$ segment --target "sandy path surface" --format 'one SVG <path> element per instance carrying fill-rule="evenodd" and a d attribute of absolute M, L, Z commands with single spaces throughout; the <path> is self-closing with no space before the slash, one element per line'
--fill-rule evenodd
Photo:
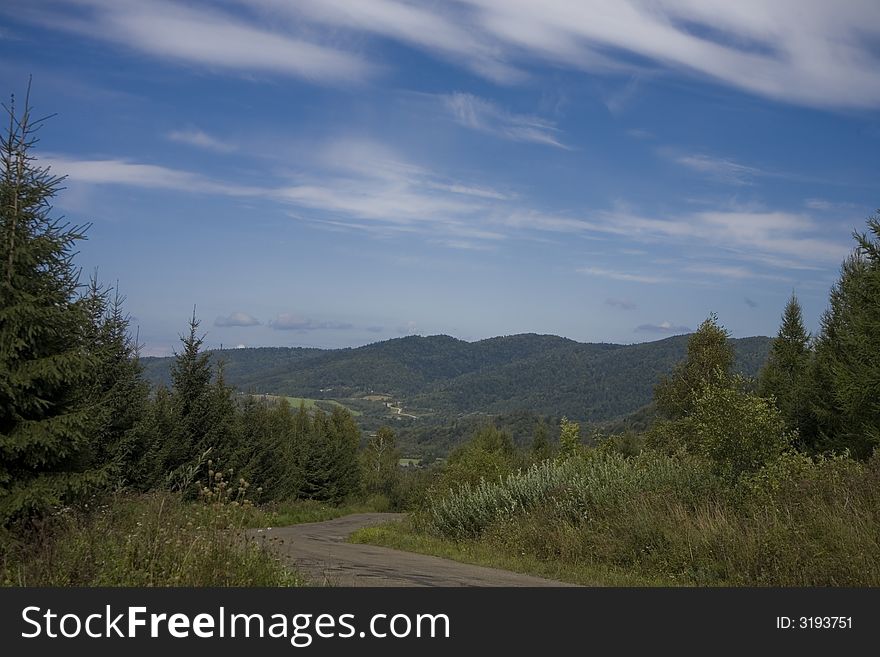
<path fill-rule="evenodd" d="M 573 586 L 569 584 L 497 569 L 466 564 L 450 560 L 376 546 L 346 543 L 348 536 L 358 529 L 403 518 L 400 514 L 382 513 L 366 513 L 350 515 L 329 521 L 252 531 L 255 536 L 270 539 L 273 547 L 284 559 L 315 584 L 345 586 Z"/>

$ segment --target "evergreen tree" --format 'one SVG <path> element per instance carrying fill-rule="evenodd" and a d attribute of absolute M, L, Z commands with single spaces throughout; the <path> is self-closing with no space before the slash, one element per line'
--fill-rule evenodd
<path fill-rule="evenodd" d="M 858 247 L 843 263 L 840 277 L 830 294 L 829 307 L 822 319 L 820 334 L 817 341 L 813 366 L 812 409 L 817 421 L 815 444 L 817 448 L 838 451 L 845 449 L 860 459 L 869 457 L 880 440 L 880 214 L 876 214 L 867 220 L 868 233 L 854 233 Z"/>
<path fill-rule="evenodd" d="M 811 422 L 807 396 L 811 354 L 809 343 L 811 338 L 804 326 L 801 307 L 793 293 L 785 307 L 779 332 L 772 342 L 768 360 L 759 377 L 758 391 L 761 396 L 774 398 L 787 428 L 791 430 L 795 429 L 802 433 L 809 433 Z"/>
<path fill-rule="evenodd" d="M 300 463 L 296 457 L 293 417 L 287 400 L 282 398 L 277 404 L 269 404 L 248 396 L 237 415 L 238 426 L 236 432 L 237 448 L 234 460 L 235 468 L 251 485 L 251 499 L 258 501 L 277 501 L 294 498 L 298 495 L 303 483 Z"/>
<path fill-rule="evenodd" d="M 136 343 L 132 339 L 129 329 L 130 318 L 123 310 L 123 299 L 116 288 L 106 289 L 100 286 L 96 275 L 91 278 L 85 300 L 91 319 L 87 339 L 90 349 L 96 358 L 96 365 L 92 372 L 90 395 L 94 403 L 95 436 L 90 445 L 96 460 L 104 459 L 110 466 L 115 485 L 129 485 L 142 476 L 136 465 L 143 455 L 144 443 L 140 429 L 149 395 L 149 384 L 144 380 Z"/>
<path fill-rule="evenodd" d="M 195 480 L 192 475 L 209 454 L 218 470 L 227 471 L 232 465 L 229 461 L 233 450 L 230 445 L 235 410 L 231 400 L 231 393 L 221 377 L 212 385 L 210 354 L 201 352 L 204 336 L 198 335 L 199 321 L 193 311 L 188 334 L 180 337 L 184 349 L 176 353 L 171 369 L 172 386 L 170 399 L 172 420 L 171 433 L 157 435 L 155 445 L 158 455 L 155 460 L 159 469 L 157 480 L 165 479 L 165 485 L 184 489 Z"/>
<path fill-rule="evenodd" d="M 315 411 L 314 416 L 308 419 L 305 410 L 302 406 L 298 417 L 294 418 L 296 427 L 308 428 L 301 455 L 303 477 L 302 496 L 306 498 L 339 502 L 356 493 L 360 486 L 360 476 L 357 451 L 360 441 L 360 432 L 351 415 L 346 409 L 338 407 L 329 415 L 320 410 Z"/>
<path fill-rule="evenodd" d="M 0 524 L 64 503 L 89 492 L 106 481 L 107 471 L 95 462 L 91 444 L 96 409 L 87 395 L 96 360 L 86 341 L 90 319 L 86 303 L 79 294 L 79 273 L 73 262 L 75 245 L 84 238 L 84 228 L 72 226 L 52 217 L 51 201 L 63 180 L 37 165 L 31 152 L 41 121 L 33 121 L 27 99 L 22 114 L 16 115 L 14 100 L 7 109 L 9 124 L 0 144 Z"/>
<path fill-rule="evenodd" d="M 734 350 L 729 341 L 729 333 L 725 328 L 719 325 L 717 316 L 713 312 L 700 326 L 688 341 L 687 355 L 684 361 L 678 364 L 670 375 L 662 378 L 654 390 L 654 400 L 659 413 L 669 419 L 679 419 L 693 413 L 697 396 L 701 394 L 706 384 L 719 385 L 727 385 L 730 381 L 730 374 L 734 360 Z"/>

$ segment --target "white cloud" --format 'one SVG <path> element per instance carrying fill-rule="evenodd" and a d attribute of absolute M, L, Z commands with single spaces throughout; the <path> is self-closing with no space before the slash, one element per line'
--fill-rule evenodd
<path fill-rule="evenodd" d="M 662 283 L 669 281 L 665 277 L 646 275 L 607 269 L 596 267 L 584 267 L 576 270 L 583 274 L 616 280 L 652 284 Z"/>
<path fill-rule="evenodd" d="M 760 169 L 741 164 L 729 159 L 703 154 L 690 154 L 688 155 L 678 155 L 673 158 L 676 163 L 696 171 L 718 181 L 730 184 L 740 185 L 749 184 L 752 178 L 764 174 Z"/>
<path fill-rule="evenodd" d="M 214 320 L 214 326 L 219 327 L 245 327 L 256 326 L 260 324 L 259 320 L 247 313 L 241 312 L 234 312 L 225 317 L 219 316 Z"/>
<path fill-rule="evenodd" d="M 688 326 L 676 325 L 668 321 L 664 321 L 658 324 L 643 324 L 636 327 L 634 332 L 643 332 L 665 334 L 679 334 L 692 332 Z"/>
<path fill-rule="evenodd" d="M 163 59 L 230 71 L 274 73 L 304 78 L 314 82 L 356 81 L 371 73 L 372 67 L 357 55 L 307 40 L 294 33 L 284 33 L 259 25 L 240 16 L 219 11 L 210 5 L 186 4 L 161 0 L 73 0 L 63 7 L 57 6 L 43 10 L 37 7 L 22 8 L 17 17 L 45 26 L 73 32 L 95 39 L 111 41 L 120 46 Z"/>
<path fill-rule="evenodd" d="M 127 186 L 236 197 L 252 197 L 276 202 L 296 218 L 332 230 L 359 230 L 381 237 L 412 234 L 449 248 L 486 250 L 512 237 L 535 239 L 541 234 L 567 234 L 595 240 L 626 240 L 620 247 L 660 244 L 667 248 L 700 249 L 703 257 L 736 260 L 724 269 L 701 272 L 733 277 L 767 277 L 761 273 L 747 274 L 746 260 L 781 269 L 809 269 L 839 263 L 850 251 L 850 244 L 827 238 L 829 228 L 803 213 L 746 209 L 687 212 L 667 217 L 641 215 L 626 207 L 585 212 L 580 216 L 549 212 L 514 193 L 498 191 L 484 184 L 453 179 L 412 162 L 383 145 L 369 141 L 344 139 L 307 149 L 310 155 L 301 162 L 302 172 L 277 174 L 277 179 L 258 186 L 229 183 L 184 170 L 118 159 L 80 160 L 61 155 L 49 155 L 39 163 L 52 165 L 54 173 L 68 174 L 72 183 Z M 666 281 L 665 277 L 588 266 L 580 272 L 595 276 L 650 283 Z M 633 254 L 633 248 L 624 248 L 621 253 Z"/>
<path fill-rule="evenodd" d="M 706 274 L 715 277 L 744 280 L 749 279 L 779 280 L 786 281 L 791 279 L 786 277 L 761 273 L 744 266 L 738 265 L 706 264 L 686 266 L 683 270 L 690 273 Z"/>
<path fill-rule="evenodd" d="M 310 331 L 315 330 L 345 330 L 353 328 L 352 324 L 329 321 L 320 321 L 301 317 L 297 315 L 289 313 L 281 313 L 274 320 L 270 320 L 269 324 L 273 329 L 278 330 Z"/>
<path fill-rule="evenodd" d="M 567 149 L 568 147 L 559 141 L 557 135 L 559 131 L 552 122 L 532 115 L 510 113 L 487 100 L 467 93 L 457 92 L 440 96 L 443 106 L 449 111 L 456 122 L 466 127 L 513 141 L 537 143 Z"/>
<path fill-rule="evenodd" d="M 101 185 L 121 185 L 154 189 L 162 189 L 233 196 L 253 196 L 263 194 L 265 190 L 258 188 L 226 183 L 210 179 L 199 174 L 157 165 L 133 162 L 121 159 L 106 159 L 84 160 L 56 154 L 45 154 L 40 157 L 39 165 L 51 167 L 54 174 L 67 176 L 71 182 Z"/>
<path fill-rule="evenodd" d="M 71 0 L 67 2 L 17 3 L 16 18 L 105 40 L 150 56 L 222 70 L 290 75 L 318 82 L 354 82 L 377 69 L 357 54 L 337 47 L 341 43 L 369 46 L 363 35 L 390 39 L 408 45 L 502 83 L 516 83 L 528 78 L 528 68 L 539 62 L 581 70 L 637 74 L 671 71 L 696 76 L 764 97 L 811 106 L 838 108 L 877 108 L 880 104 L 880 55 L 875 45 L 880 34 L 880 3 L 867 0 L 806 1 L 802 0 L 599 0 L 461 0 L 454 3 L 417 4 L 406 0 L 236 0 L 237 13 L 216 10 L 216 5 L 205 2 L 176 3 L 165 0 Z"/>
<path fill-rule="evenodd" d="M 880 105 L 880 81 L 877 52 L 870 43 L 880 34 L 880 4 L 861 0 L 842 0 L 832 3 L 779 0 L 770 3 L 763 0 L 597 0 L 574 2 L 567 0 L 465 0 L 478 10 L 477 19 L 488 35 L 508 47 L 547 56 L 574 67 L 592 68 L 582 53 L 617 51 L 627 56 L 637 55 L 660 67 L 696 74 L 755 94 L 791 102 L 830 107 L 875 107 Z"/>
<path fill-rule="evenodd" d="M 783 267 L 787 261 L 802 262 L 839 262 L 850 250 L 850 246 L 815 236 L 819 227 L 810 217 L 794 213 L 759 211 L 711 211 L 683 215 L 670 219 L 643 217 L 626 212 L 597 212 L 597 220 L 590 225 L 593 229 L 621 235 L 628 235 L 635 239 L 648 241 L 661 240 L 685 245 L 690 244 L 709 245 L 743 253 L 747 257 L 761 256 L 765 259 L 771 255 Z"/>
<path fill-rule="evenodd" d="M 455 62 L 487 78 L 504 83 L 519 81 L 526 76 L 507 61 L 508 57 L 504 50 L 465 14 L 453 10 L 453 5 L 436 4 L 419 6 L 410 2 L 395 0 L 354 1 L 350 0 L 298 0 L 294 3 L 284 0 L 239 0 L 239 4 L 254 4 L 272 10 L 275 16 L 285 16 L 292 25 L 305 20 L 337 30 L 346 30 L 355 33 L 367 33 L 399 41 Z"/>
<path fill-rule="evenodd" d="M 225 153 L 229 153 L 236 150 L 236 146 L 226 141 L 214 137 L 196 128 L 188 128 L 190 129 L 170 131 L 166 136 L 169 140 L 216 152 Z"/>

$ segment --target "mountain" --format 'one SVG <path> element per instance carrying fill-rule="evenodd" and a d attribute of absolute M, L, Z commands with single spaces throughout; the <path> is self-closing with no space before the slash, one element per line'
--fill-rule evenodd
<path fill-rule="evenodd" d="M 329 350 L 293 348 L 259 348 L 213 351 L 213 356 L 225 362 L 224 375 L 228 383 L 242 391 L 320 399 L 335 399 L 362 409 L 371 405 L 382 416 L 397 412 L 382 402 L 362 400 L 369 395 L 386 395 L 412 416 L 446 420 L 469 414 L 500 414 L 524 411 L 555 417 L 566 416 L 580 421 L 603 422 L 629 415 L 649 403 L 657 380 L 685 356 L 688 335 L 675 336 L 660 341 L 628 345 L 578 342 L 552 335 L 521 334 L 468 342 L 448 336 L 410 336 L 353 348 Z M 755 376 L 766 359 L 771 340 L 765 336 L 731 340 L 737 354 L 736 369 L 747 376 Z M 168 385 L 171 358 L 142 358 L 147 376 L 154 383 Z M 396 418 L 404 425 L 413 424 L 403 415 Z"/>

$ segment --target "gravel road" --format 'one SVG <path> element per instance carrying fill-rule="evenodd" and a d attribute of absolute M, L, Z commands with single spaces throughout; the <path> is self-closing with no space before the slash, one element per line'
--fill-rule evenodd
<path fill-rule="evenodd" d="M 347 536 L 364 527 L 384 523 L 402 518 L 401 514 L 381 513 L 364 513 L 350 515 L 324 522 L 299 524 L 293 526 L 254 530 L 254 536 L 270 540 L 273 547 L 288 562 L 313 583 L 319 585 L 344 586 L 525 586 L 532 587 L 573 586 L 569 584 L 497 569 L 465 564 L 450 560 L 376 546 L 346 543 Z"/>

